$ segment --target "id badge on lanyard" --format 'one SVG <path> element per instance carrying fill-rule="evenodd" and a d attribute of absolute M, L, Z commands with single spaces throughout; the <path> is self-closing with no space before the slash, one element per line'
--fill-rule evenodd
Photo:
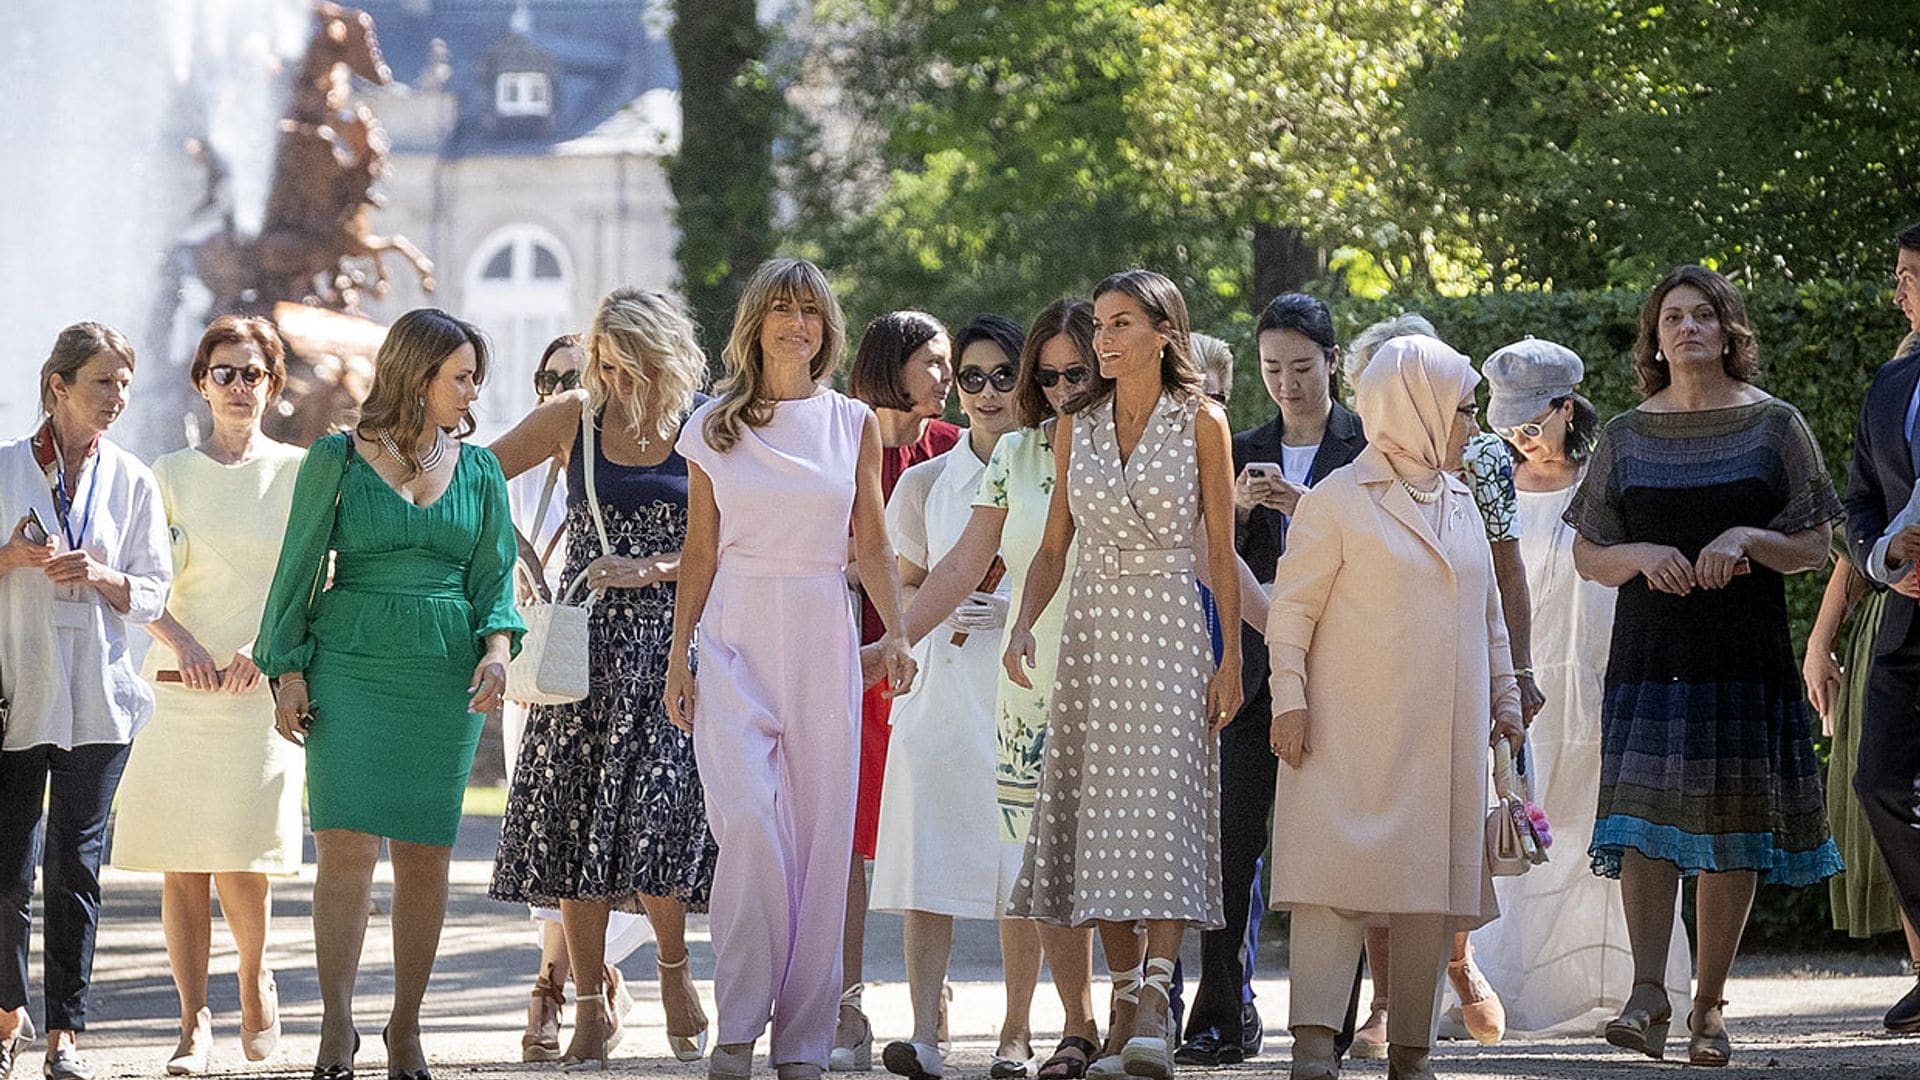
<path fill-rule="evenodd" d="M 74 516 L 79 485 L 75 484 L 74 497 L 69 497 L 65 464 L 56 450 L 57 469 L 52 492 L 61 529 L 68 551 L 83 550 L 92 524 L 99 483 L 99 462 L 89 473 L 81 466 L 87 485 L 85 501 L 76 527 Z M 91 628 L 95 615 L 96 595 L 83 585 L 55 585 L 54 626 L 82 629 Z"/>

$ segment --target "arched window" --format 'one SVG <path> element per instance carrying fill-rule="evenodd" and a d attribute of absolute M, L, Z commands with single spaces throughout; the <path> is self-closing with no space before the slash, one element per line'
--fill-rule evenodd
<path fill-rule="evenodd" d="M 496 230 L 479 245 L 468 262 L 463 296 L 465 316 L 485 330 L 493 347 L 493 364 L 476 410 L 478 426 L 476 439 L 487 440 L 504 432 L 529 411 L 536 399 L 531 376 L 547 343 L 559 335 L 583 329 L 574 324 L 571 302 L 571 264 L 565 247 L 549 231 L 524 222 Z"/>

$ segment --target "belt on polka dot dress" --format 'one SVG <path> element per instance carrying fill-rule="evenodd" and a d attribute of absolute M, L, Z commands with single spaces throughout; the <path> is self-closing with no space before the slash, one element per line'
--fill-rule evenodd
<path fill-rule="evenodd" d="M 1092 568 L 1100 577 L 1111 578 L 1131 576 L 1176 575 L 1190 573 L 1194 570 L 1195 562 L 1193 550 L 1187 547 L 1159 549 L 1131 549 L 1108 546 L 1098 546 L 1092 549 Z"/>

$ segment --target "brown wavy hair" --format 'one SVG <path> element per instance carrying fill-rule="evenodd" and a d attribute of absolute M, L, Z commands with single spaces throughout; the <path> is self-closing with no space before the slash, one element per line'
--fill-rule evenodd
<path fill-rule="evenodd" d="M 364 439 L 373 440 L 383 431 L 391 433 L 410 477 L 421 473 L 417 446 L 411 445 L 415 433 L 425 421 L 424 390 L 454 351 L 471 344 L 476 354 L 475 385 L 485 384 L 491 351 L 478 327 L 435 307 L 407 311 L 391 326 L 376 355 L 374 380 L 353 431 Z M 470 414 L 453 431 L 454 438 L 464 438 L 476 429 Z"/>
<path fill-rule="evenodd" d="M 1163 389 L 1185 399 L 1200 394 L 1204 386 L 1204 374 L 1193 359 L 1189 314 L 1181 291 L 1168 277 L 1153 271 L 1135 268 L 1112 274 L 1097 285 L 1093 293 L 1094 300 L 1110 292 L 1120 292 L 1134 299 L 1157 328 L 1171 339 L 1161 350 L 1161 381 Z M 1114 390 L 1110 381 L 1077 396 L 1068 406 L 1069 412 L 1076 413 L 1109 400 Z"/>
<path fill-rule="evenodd" d="M 190 381 L 197 388 L 201 385 L 212 365 L 212 353 L 220 346 L 229 344 L 252 345 L 258 349 L 268 374 L 268 402 L 274 400 L 283 390 L 286 382 L 285 347 L 274 324 L 262 317 L 225 315 L 217 318 L 207 326 L 197 346 L 189 368 Z"/>
<path fill-rule="evenodd" d="M 839 363 L 845 337 L 845 318 L 824 273 L 812 262 L 795 258 L 775 258 L 760 264 L 745 283 L 722 358 L 725 373 L 717 388 L 718 403 L 707 413 L 702 434 L 715 450 L 726 453 L 738 441 L 742 427 L 761 427 L 772 420 L 775 403 L 764 396 L 764 358 L 760 342 L 761 329 L 773 304 L 780 299 L 811 301 L 820 307 L 824 325 L 821 347 L 808 368 L 814 383 L 823 382 Z"/>
<path fill-rule="evenodd" d="M 1728 340 L 1722 357 L 1725 374 L 1739 382 L 1752 383 L 1759 372 L 1759 357 L 1757 344 L 1742 297 L 1731 281 L 1721 274 L 1698 265 L 1683 265 L 1670 272 L 1653 290 L 1640 310 L 1637 338 L 1632 353 L 1638 391 L 1647 398 L 1671 384 L 1670 365 L 1660 350 L 1658 331 L 1660 313 L 1666 296 L 1674 289 L 1685 284 L 1700 290 L 1707 298 Z"/>
<path fill-rule="evenodd" d="M 1028 330 L 1020 355 L 1013 397 L 1019 421 L 1023 427 L 1037 427 L 1054 412 L 1037 380 L 1042 348 L 1057 336 L 1069 337 L 1090 375 L 1078 393 L 1082 397 L 1094 392 L 1111 393 L 1111 383 L 1101 375 L 1093 345 L 1093 306 L 1088 300 L 1076 297 L 1058 299 L 1041 311 Z M 1075 411 L 1070 405 L 1078 398 L 1069 398 L 1069 411 Z"/>

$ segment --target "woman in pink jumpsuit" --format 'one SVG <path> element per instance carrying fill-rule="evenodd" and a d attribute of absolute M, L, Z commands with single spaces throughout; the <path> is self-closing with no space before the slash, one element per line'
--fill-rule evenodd
<path fill-rule="evenodd" d="M 902 638 L 897 565 L 884 529 L 878 426 L 870 409 L 822 385 L 842 351 L 844 320 L 820 269 L 803 260 L 775 259 L 758 268 L 745 286 L 724 356 L 728 374 L 717 398 L 696 410 L 682 430 L 677 449 L 689 464 L 689 511 L 665 693 L 669 717 L 693 734 L 712 831 L 720 846 L 711 904 L 719 1043 L 709 1064 L 715 1079 L 750 1076 L 754 1043 L 772 1019 L 771 1059 L 781 1080 L 816 1080 L 828 1064 L 842 979 L 840 946 L 855 803 L 860 685 L 857 634 L 845 580 L 847 524 L 851 518 L 862 585 L 886 624 L 881 650 L 895 693 L 910 686 L 914 666 Z M 690 665 L 695 625 L 699 627 L 698 676 Z"/>

